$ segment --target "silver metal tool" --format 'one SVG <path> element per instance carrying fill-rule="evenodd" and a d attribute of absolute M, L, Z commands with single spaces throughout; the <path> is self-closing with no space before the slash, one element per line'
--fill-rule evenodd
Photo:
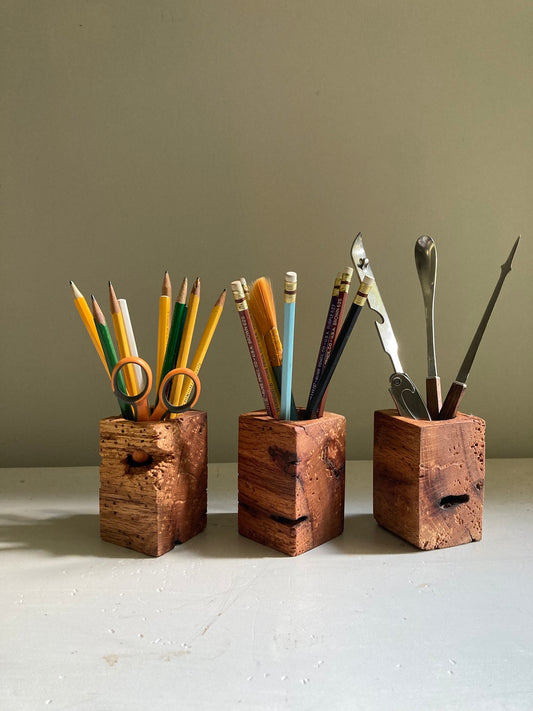
<path fill-rule="evenodd" d="M 426 381 L 426 400 L 429 413 L 434 420 L 438 417 L 442 404 L 440 379 L 437 372 L 435 349 L 434 318 L 435 287 L 437 272 L 437 252 L 435 242 L 430 236 L 425 235 L 418 238 L 415 244 L 415 263 L 422 290 L 425 311 L 428 367 Z"/>
<path fill-rule="evenodd" d="M 506 277 L 511 270 L 512 262 L 520 239 L 520 235 L 514 243 L 507 259 L 501 266 L 500 276 L 481 320 L 455 380 L 452 384 L 449 390 L 439 415 L 439 419 L 451 419 L 456 416 L 460 402 L 467 387 L 466 382 L 482 338 Z"/>
<path fill-rule="evenodd" d="M 384 305 L 376 281 L 367 299 L 369 307 L 378 314 L 382 321 L 376 320 L 376 327 L 384 350 L 391 360 L 394 370 L 389 380 L 390 384 L 389 391 L 401 416 L 417 419 L 431 419 L 423 399 L 413 382 L 403 370 L 398 354 L 398 345 L 394 335 L 390 321 Z M 363 234 L 359 233 L 352 244 L 351 257 L 361 282 L 365 275 L 374 276 L 369 260 L 366 255 L 362 239 Z"/>

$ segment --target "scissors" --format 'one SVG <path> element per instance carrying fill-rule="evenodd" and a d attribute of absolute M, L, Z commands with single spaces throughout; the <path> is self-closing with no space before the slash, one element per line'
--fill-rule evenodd
<path fill-rule="evenodd" d="M 117 398 L 131 405 L 134 411 L 135 421 L 161 420 L 169 413 L 179 413 L 192 408 L 197 401 L 201 390 L 200 379 L 195 372 L 187 368 L 176 368 L 168 372 L 160 384 L 157 396 L 157 402 L 152 412 L 148 400 L 148 395 L 152 388 L 153 380 L 152 370 L 146 361 L 137 357 L 125 357 L 118 361 L 111 374 L 111 382 L 113 391 Z M 119 375 L 124 367 L 131 364 L 139 366 L 143 374 L 143 382 L 139 393 L 130 395 L 121 388 L 121 379 Z M 173 404 L 168 398 L 172 385 L 173 378 L 179 375 L 190 378 L 193 385 L 191 395 L 188 402 L 182 405 Z"/>

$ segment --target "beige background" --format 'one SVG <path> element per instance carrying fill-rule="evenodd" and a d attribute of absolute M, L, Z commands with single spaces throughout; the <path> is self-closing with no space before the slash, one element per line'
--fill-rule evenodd
<path fill-rule="evenodd" d="M 456 374 L 516 235 L 523 234 L 513 271 L 506 281 L 469 379 L 463 409 L 487 419 L 489 457 L 533 456 L 531 418 L 533 157 L 533 3 L 516 1 L 278 1 L 2 0 L 2 14 L 2 364 L 2 465 L 78 465 L 98 462 L 98 419 L 118 411 L 103 371 L 73 306 L 68 281 L 73 279 L 88 298 L 93 291 L 109 315 L 106 286 L 109 278 L 128 301 L 141 354 L 154 363 L 158 297 L 164 269 L 169 270 L 176 289 L 184 275 L 202 277 L 201 328 L 218 293 L 235 278 L 270 275 L 279 295 L 285 270 L 294 269 L 299 275 L 294 390 L 298 403 L 306 401 L 333 277 L 348 261 L 353 236 L 361 229 L 398 340 L 403 367 L 423 389 L 426 363 L 423 304 L 412 252 L 417 236 L 427 232 L 437 241 L 439 264 L 436 313 L 439 368 L 445 391 Z M 209 411 L 210 461 L 236 459 L 238 414 L 262 405 L 235 309 L 230 299 L 203 369 L 201 406 Z M 382 351 L 368 309 L 362 315 L 331 386 L 328 405 L 348 418 L 348 457 L 371 458 L 373 410 L 392 406 L 387 390 L 390 363 Z"/>

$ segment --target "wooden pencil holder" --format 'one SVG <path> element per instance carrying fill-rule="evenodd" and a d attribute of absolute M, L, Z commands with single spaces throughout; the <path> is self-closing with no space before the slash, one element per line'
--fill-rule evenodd
<path fill-rule="evenodd" d="M 240 534 L 264 545 L 291 556 L 299 555 L 341 534 L 344 526 L 345 465 L 345 417 L 326 412 L 323 417 L 314 420 L 282 421 L 271 418 L 263 411 L 241 414 L 239 422 L 238 465 L 238 529 Z"/>
<path fill-rule="evenodd" d="M 398 416 L 396 410 L 375 411 L 374 424 L 373 494 L 374 517 L 380 525 L 423 550 L 451 547 L 481 539 L 484 489 L 485 454 L 485 421 L 479 418 L 458 413 L 454 419 L 438 421 L 414 420 Z"/>
<path fill-rule="evenodd" d="M 159 556 L 171 550 L 176 543 L 183 543 L 205 529 L 207 517 L 207 412 L 189 410 L 179 414 L 175 420 L 136 422 L 117 417 L 111 417 L 100 421 L 100 533 L 103 540 L 153 556 Z"/>

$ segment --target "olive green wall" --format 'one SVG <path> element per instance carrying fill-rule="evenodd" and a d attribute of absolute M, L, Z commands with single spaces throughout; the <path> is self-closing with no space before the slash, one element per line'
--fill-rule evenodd
<path fill-rule="evenodd" d="M 529 1 L 298 0 L 185 0 L 2 0 L 1 7 L 2 121 L 2 436 L 2 464 L 15 466 L 97 464 L 99 418 L 118 412 L 103 371 L 74 308 L 68 282 L 72 278 L 88 298 L 92 291 L 108 312 L 106 289 L 109 278 L 128 301 L 141 354 L 154 363 L 158 297 L 164 269 L 169 270 L 176 289 L 183 276 L 202 279 L 199 329 L 219 292 L 235 278 L 269 275 L 279 296 L 286 269 L 299 272 L 294 391 L 299 404 L 307 397 L 333 277 L 348 261 L 354 235 L 361 230 L 399 343 L 403 367 L 423 389 L 426 363 L 423 304 L 412 252 L 416 238 L 425 232 L 436 239 L 439 263 L 436 312 L 439 367 L 445 391 L 454 378 L 516 236 L 523 234 L 512 272 L 505 283 L 470 376 L 462 409 L 486 418 L 489 457 L 533 456 L 531 411 L 533 159 L 533 3 Z M 238 413 L 262 406 L 235 309 L 230 298 L 202 371 L 201 407 L 209 411 L 210 461 L 236 460 Z M 392 406 L 387 389 L 390 368 L 367 308 L 362 314 L 330 388 L 328 406 L 348 417 L 348 458 L 371 458 L 373 410 Z"/>

